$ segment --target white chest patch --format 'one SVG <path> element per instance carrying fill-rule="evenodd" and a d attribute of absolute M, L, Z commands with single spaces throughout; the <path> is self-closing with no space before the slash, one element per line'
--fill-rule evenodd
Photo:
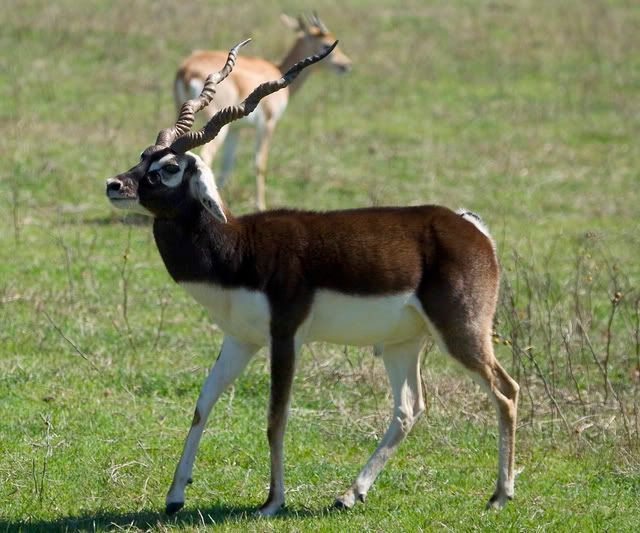
<path fill-rule="evenodd" d="M 195 282 L 181 282 L 180 284 L 194 299 L 208 310 L 214 322 L 226 333 L 240 340 L 263 346 L 269 344 L 270 320 L 270 309 L 268 301 L 264 293 L 240 288 L 224 288 L 211 284 Z"/>
<path fill-rule="evenodd" d="M 383 296 L 353 296 L 326 290 L 318 290 L 316 294 L 309 314 L 297 333 L 302 334 L 301 343 L 316 341 L 353 345 L 393 344 L 405 341 L 424 334 L 427 330 L 427 323 L 418 300 L 412 292 Z M 226 333 L 238 339 L 264 346 L 269 345 L 269 338 L 271 315 L 268 301 L 264 293 L 240 288 L 228 289 L 205 283 L 183 282 L 179 283 L 195 300 L 208 309 L 214 321 Z"/>

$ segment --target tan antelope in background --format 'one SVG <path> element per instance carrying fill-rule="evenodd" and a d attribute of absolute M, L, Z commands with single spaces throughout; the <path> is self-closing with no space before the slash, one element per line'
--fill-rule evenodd
<path fill-rule="evenodd" d="M 309 56 L 322 52 L 333 44 L 336 39 L 317 15 L 294 18 L 281 14 L 281 20 L 285 25 L 297 32 L 296 41 L 279 65 L 259 57 L 238 57 L 237 64 L 226 80 L 219 86 L 211 104 L 202 111 L 208 120 L 220 109 L 239 103 L 259 84 L 280 77 L 298 62 Z M 290 96 L 299 89 L 310 72 L 305 69 L 291 86 L 269 96 L 259 103 L 256 111 L 239 122 L 256 128 L 255 160 L 256 184 L 256 205 L 259 210 L 265 210 L 265 176 L 269 149 L 276 124 L 286 108 Z M 183 61 L 176 75 L 174 90 L 175 103 L 178 108 L 186 101 L 199 96 L 209 74 L 220 69 L 226 60 L 227 52 L 218 50 L 196 50 Z M 218 177 L 218 186 L 223 185 L 233 166 L 238 130 L 234 126 L 224 126 L 216 138 L 202 148 L 201 159 L 210 167 L 219 147 L 224 144 L 222 169 Z M 337 47 L 324 64 L 339 74 L 350 70 L 351 60 Z"/>
<path fill-rule="evenodd" d="M 514 494 L 514 464 L 518 385 L 493 356 L 492 323 L 498 297 L 499 271 L 494 242 L 478 215 L 462 210 L 456 212 L 441 206 L 385 207 L 319 212 L 281 209 L 235 217 L 222 200 L 210 168 L 191 150 L 214 140 L 228 124 L 250 115 L 266 98 L 284 91 L 305 68 L 329 55 L 332 47 L 295 65 L 282 78 L 261 84 L 242 102 L 217 112 L 200 131 L 190 131 L 196 113 L 207 108 L 224 78 L 232 71 L 240 44 L 232 49 L 223 70 L 210 75 L 200 95 L 184 104 L 175 125 L 160 132 L 154 144 L 144 150 L 137 165 L 107 181 L 106 194 L 115 207 L 140 210 L 154 218 L 153 233 L 161 257 L 171 277 L 208 310 L 225 334 L 220 353 L 202 387 L 185 444 L 166 498 L 166 513 L 173 514 L 183 507 L 200 439 L 213 406 L 262 346 L 269 349 L 271 382 L 267 430 L 271 463 L 270 494 L 258 513 L 272 516 L 284 505 L 284 439 L 295 367 L 302 345 L 316 341 L 362 346 L 379 345 L 393 394 L 393 411 L 387 431 L 351 486 L 335 500 L 338 507 L 349 508 L 364 499 L 379 473 L 425 409 L 420 372 L 420 352 L 429 334 L 484 387 L 496 407 L 499 431 L 497 484 L 487 506 L 501 508 Z"/>

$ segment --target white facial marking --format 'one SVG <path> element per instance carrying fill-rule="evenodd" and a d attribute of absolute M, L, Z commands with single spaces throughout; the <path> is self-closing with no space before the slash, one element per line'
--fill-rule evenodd
<path fill-rule="evenodd" d="M 171 154 L 167 154 L 159 159 L 151 163 L 149 170 L 151 172 L 160 169 L 171 161 L 175 163 L 176 161 L 175 155 Z"/>
<path fill-rule="evenodd" d="M 152 163 L 149 168 L 149 172 L 159 171 L 161 182 L 166 186 L 172 188 L 179 186 L 182 182 L 184 171 L 188 163 L 184 160 L 178 161 L 174 154 L 168 154 L 157 160 Z M 177 172 L 173 173 L 163 170 L 166 165 L 175 165 L 179 166 L 179 170 Z"/>
<path fill-rule="evenodd" d="M 112 205 L 117 208 L 120 209 L 147 216 L 153 216 L 153 214 L 140 204 L 137 199 L 129 199 L 109 198 Z"/>
<path fill-rule="evenodd" d="M 190 152 L 186 153 L 195 159 L 197 171 L 191 178 L 190 187 L 192 195 L 201 202 L 204 207 L 217 219 L 221 222 L 226 223 L 227 219 L 225 215 L 221 198 L 218 191 L 212 171 L 202 160 L 199 156 Z"/>

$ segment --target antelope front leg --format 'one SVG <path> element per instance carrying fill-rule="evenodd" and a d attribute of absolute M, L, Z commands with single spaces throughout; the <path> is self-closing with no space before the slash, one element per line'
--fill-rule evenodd
<path fill-rule="evenodd" d="M 269 495 L 266 501 L 260 508 L 258 514 L 265 516 L 271 516 L 278 512 L 284 503 L 283 450 L 283 439 L 286 426 L 291 389 L 295 366 L 296 349 L 293 337 L 276 338 L 272 337 L 271 348 L 271 385 L 267 433 L 270 449 L 271 474 Z"/>
<path fill-rule="evenodd" d="M 192 468 L 199 443 L 211 409 L 226 387 L 234 381 L 258 349 L 257 346 L 247 344 L 225 335 L 220 354 L 204 383 L 197 401 L 192 424 L 186 439 L 183 451 L 175 471 L 172 483 L 166 498 L 166 514 L 173 514 L 182 508 L 184 504 L 184 493 L 186 485 L 191 482 Z"/>

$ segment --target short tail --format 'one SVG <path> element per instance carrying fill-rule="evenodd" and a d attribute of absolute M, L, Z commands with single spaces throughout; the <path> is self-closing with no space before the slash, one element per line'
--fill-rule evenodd
<path fill-rule="evenodd" d="M 490 240 L 495 250 L 495 243 L 490 233 L 488 228 L 480 216 L 476 213 L 472 211 L 461 208 L 455 212 L 459 215 L 464 219 L 471 223 Z"/>

